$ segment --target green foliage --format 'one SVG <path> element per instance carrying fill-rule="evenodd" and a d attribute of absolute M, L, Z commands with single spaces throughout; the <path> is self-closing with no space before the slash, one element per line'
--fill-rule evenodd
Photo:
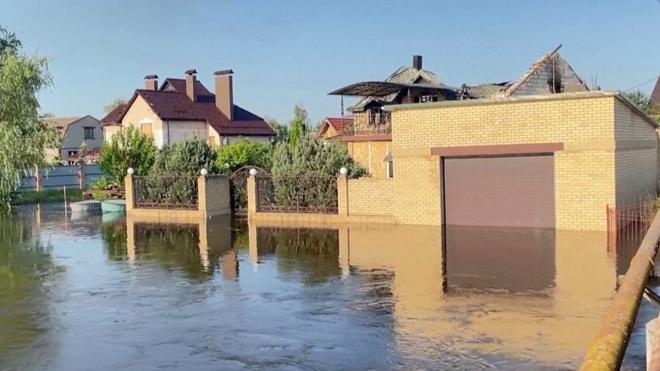
<path fill-rule="evenodd" d="M 272 146 L 269 144 L 265 144 L 246 139 L 242 139 L 229 145 L 223 146 L 218 149 L 216 163 L 216 167 L 221 173 L 232 172 L 244 166 L 254 166 L 270 170 L 271 164 Z"/>
<path fill-rule="evenodd" d="M 299 105 L 294 105 L 294 117 L 289 124 L 290 130 L 289 138 L 288 142 L 293 148 L 297 145 L 301 138 L 307 134 L 309 123 L 307 112 L 303 107 Z"/>
<path fill-rule="evenodd" d="M 660 124 L 660 106 L 654 104 L 650 101 L 650 97 L 638 90 L 637 91 L 626 93 L 626 97 L 649 116 L 653 119 Z"/>
<path fill-rule="evenodd" d="M 273 156 L 272 177 L 276 204 L 284 206 L 305 206 L 328 207 L 336 205 L 336 178 L 341 167 L 347 167 L 349 177 L 354 178 L 366 175 L 366 171 L 351 159 L 345 147 L 332 143 L 325 143 L 306 134 L 300 139 L 295 147 L 282 142 L 276 145 Z"/>
<path fill-rule="evenodd" d="M 200 174 L 200 169 L 207 169 L 209 174 L 217 173 L 215 167 L 216 153 L 203 139 L 193 138 L 162 149 L 158 153 L 155 163 L 141 190 L 145 199 L 155 203 L 162 202 L 173 204 L 190 204 L 197 199 L 196 179 Z"/>
<path fill-rule="evenodd" d="M 273 176 L 284 176 L 288 174 L 301 175 L 307 172 L 313 172 L 334 177 L 337 176 L 340 168 L 345 166 L 348 170 L 348 177 L 353 178 L 357 178 L 366 175 L 366 171 L 350 157 L 345 147 L 339 144 L 331 143 L 325 143 L 308 135 L 302 137 L 297 146 L 293 147 L 282 144 L 276 145 L 273 155 L 273 159 L 272 172 Z"/>
<path fill-rule="evenodd" d="M 217 154 L 205 141 L 199 138 L 193 138 L 162 149 L 158 154 L 153 169 L 152 174 L 165 174 L 186 175 L 195 176 L 200 174 L 200 170 L 204 168 L 208 170 L 209 174 L 215 174 L 216 170 L 215 166 Z"/>
<path fill-rule="evenodd" d="M 32 169 L 36 166 L 45 164 L 45 148 L 55 146 L 58 142 L 54 131 L 38 119 L 38 112 L 39 104 L 36 96 L 41 89 L 51 84 L 51 79 L 47 69 L 47 59 L 39 57 L 27 57 L 19 53 L 21 44 L 15 35 L 0 27 L 0 210 L 9 210 L 11 203 L 11 195 L 16 189 L 21 173 Z"/>
<path fill-rule="evenodd" d="M 102 177 L 93 182 L 90 187 L 93 190 L 106 190 L 111 188 L 112 184 L 112 183 L 108 178 Z"/>
<path fill-rule="evenodd" d="M 98 164 L 105 174 L 109 175 L 114 182 L 118 184 L 123 184 L 123 180 L 128 169 L 132 167 L 135 171 L 135 175 L 145 175 L 149 172 L 155 161 L 157 149 L 152 138 L 145 135 L 132 126 L 128 126 L 113 136 L 111 141 L 103 145 L 101 149 L 101 158 Z"/>
<path fill-rule="evenodd" d="M 273 143 L 286 142 L 289 140 L 289 129 L 287 125 L 280 124 L 276 119 L 272 118 L 267 118 L 266 121 L 268 124 L 276 133 L 275 137 L 272 140 Z"/>

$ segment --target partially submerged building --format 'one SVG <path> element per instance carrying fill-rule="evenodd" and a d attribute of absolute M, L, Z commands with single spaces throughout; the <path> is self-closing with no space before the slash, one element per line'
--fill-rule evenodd
<path fill-rule="evenodd" d="M 360 101 L 354 115 L 354 130 L 360 114 L 369 116 L 379 112 L 388 122 L 369 121 L 372 132 L 344 130 L 343 136 L 353 157 L 370 171 L 371 177 L 347 181 L 347 199 L 348 215 L 406 224 L 554 228 L 576 230 L 607 230 L 607 208 L 621 207 L 645 199 L 655 199 L 657 192 L 658 158 L 657 124 L 619 92 L 591 91 L 555 50 L 537 61 L 523 77 L 513 82 L 460 88 L 451 93 L 449 88 L 436 79 L 430 83 L 422 77 L 421 64 L 414 81 L 419 80 L 421 87 L 409 82 L 358 83 L 338 90 L 334 94 L 368 93 L 376 97 Z"/>
<path fill-rule="evenodd" d="M 167 78 L 159 88 L 157 75 L 148 75 L 144 77 L 145 89 L 137 89 L 128 103 L 113 110 L 101 120 L 103 125 L 106 142 L 123 127 L 134 126 L 143 133 L 154 138 L 155 143 L 158 148 L 179 142 L 188 138 L 201 138 L 214 147 L 228 144 L 236 139 L 245 138 L 264 142 L 268 142 L 275 132 L 262 118 L 234 103 L 233 82 L 233 70 L 216 71 L 214 75 L 215 83 L 214 92 L 209 91 L 196 77 L 196 69 L 187 70 L 185 79 Z"/>

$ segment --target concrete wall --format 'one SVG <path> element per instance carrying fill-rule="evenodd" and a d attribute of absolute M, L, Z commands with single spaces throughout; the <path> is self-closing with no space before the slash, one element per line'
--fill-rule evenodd
<path fill-rule="evenodd" d="M 203 121 L 168 121 L 163 122 L 163 143 L 166 145 L 171 145 L 194 138 L 200 138 L 207 141 L 210 134 L 207 123 Z"/>
<path fill-rule="evenodd" d="M 59 155 L 61 160 L 69 160 L 68 152 L 73 151 L 80 152 L 82 144 L 85 143 L 88 150 L 94 150 L 99 148 L 103 143 L 104 136 L 102 128 L 98 120 L 91 116 L 86 116 L 75 122 L 69 125 L 63 134 L 62 142 L 60 148 Z M 85 127 L 89 127 L 93 128 L 93 132 L 94 138 L 86 140 L 84 136 Z"/>

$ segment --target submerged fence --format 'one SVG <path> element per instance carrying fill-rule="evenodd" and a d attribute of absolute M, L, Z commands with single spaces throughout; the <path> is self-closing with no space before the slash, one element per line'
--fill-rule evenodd
<path fill-rule="evenodd" d="M 629 250 L 632 249 L 630 256 L 632 257 L 639 246 L 639 244 L 649 228 L 658 209 L 656 199 L 651 197 L 643 197 L 635 201 L 616 206 L 607 206 L 607 214 L 608 246 L 613 246 L 619 249 Z"/>
<path fill-rule="evenodd" d="M 158 176 L 134 176 L 133 181 L 134 203 L 136 208 L 154 208 L 177 209 L 198 209 L 198 182 L 196 176 L 166 175 L 160 175 Z"/>
<path fill-rule="evenodd" d="M 336 214 L 338 210 L 338 203 L 337 180 L 336 176 L 312 172 L 307 174 L 279 176 L 265 175 L 256 177 L 257 211 L 270 212 L 309 213 L 319 213 Z"/>
<path fill-rule="evenodd" d="M 97 165 L 84 165 L 80 166 L 61 166 L 49 168 L 34 169 L 25 173 L 21 178 L 19 184 L 19 191 L 31 191 L 45 189 L 57 189 L 65 187 L 72 188 L 81 188 L 88 187 L 94 182 L 100 178 L 104 177 L 104 174 Z"/>

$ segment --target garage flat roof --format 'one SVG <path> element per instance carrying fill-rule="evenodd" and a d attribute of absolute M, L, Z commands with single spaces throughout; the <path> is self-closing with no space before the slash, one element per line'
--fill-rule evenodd
<path fill-rule="evenodd" d="M 619 91 L 588 91 L 586 92 L 581 92 L 539 95 L 534 95 L 511 97 L 503 97 L 483 99 L 458 100 L 424 103 L 415 103 L 385 106 L 383 109 L 390 112 L 404 110 L 421 109 L 440 108 L 479 105 L 487 105 L 530 102 L 539 101 L 568 100 L 573 100 L 610 97 L 618 98 L 624 104 L 634 111 L 648 123 L 657 129 L 658 124 L 629 100 Z"/>

